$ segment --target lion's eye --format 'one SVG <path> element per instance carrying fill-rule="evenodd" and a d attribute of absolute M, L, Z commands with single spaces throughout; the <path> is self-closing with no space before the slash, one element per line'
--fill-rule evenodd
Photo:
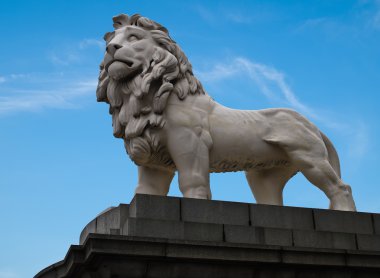
<path fill-rule="evenodd" d="M 138 37 L 134 35 L 130 35 L 128 38 L 129 43 L 130 42 L 133 42 L 139 40 L 139 38 Z"/>

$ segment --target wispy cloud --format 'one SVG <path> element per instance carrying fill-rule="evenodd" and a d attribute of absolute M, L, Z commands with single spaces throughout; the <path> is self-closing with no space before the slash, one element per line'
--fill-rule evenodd
<path fill-rule="evenodd" d="M 201 5 L 197 5 L 193 7 L 195 11 L 203 20 L 210 22 L 214 21 L 216 18 L 214 13 L 213 13 L 209 10 L 203 6 Z"/>
<path fill-rule="evenodd" d="M 94 39 L 84 39 L 76 42 L 63 42 L 58 45 L 48 53 L 48 58 L 56 67 L 45 72 L 15 73 L 4 75 L 0 75 L 0 116 L 8 116 L 20 112 L 31 112 L 54 108 L 55 109 L 71 109 L 81 107 L 87 102 L 88 96 L 94 95 L 97 85 L 96 72 L 98 67 L 97 58 L 101 59 L 103 53 L 99 51 L 105 47 L 102 41 Z"/>
<path fill-rule="evenodd" d="M 96 39 L 84 39 L 78 42 L 70 43 L 62 47 L 57 47 L 56 49 L 52 49 L 47 55 L 48 59 L 52 64 L 60 66 L 67 66 L 73 64 L 77 64 L 83 61 L 88 54 L 90 52 L 91 48 L 96 51 L 105 50 L 105 44 L 103 41 Z"/>
<path fill-rule="evenodd" d="M 336 131 L 342 136 L 350 140 L 345 140 L 347 145 L 349 157 L 357 159 L 363 157 L 368 151 L 370 140 L 369 130 L 367 124 L 359 120 L 351 119 L 349 124 L 335 120 L 333 116 L 329 117 L 324 116 L 316 112 L 317 111 L 301 101 L 286 81 L 286 75 L 282 72 L 274 67 L 252 61 L 248 58 L 238 57 L 224 63 L 219 63 L 213 66 L 211 70 L 206 72 L 197 72 L 201 80 L 207 83 L 218 82 L 230 78 L 235 78 L 238 76 L 247 76 L 259 88 L 259 92 L 269 100 L 278 104 L 288 106 L 293 108 L 305 115 L 319 122 L 325 126 Z"/>
<path fill-rule="evenodd" d="M 238 57 L 229 62 L 222 64 L 220 63 L 215 65 L 211 71 L 207 72 L 200 72 L 199 74 L 202 80 L 207 81 L 215 81 L 238 75 L 248 75 L 249 78 L 254 81 L 259 88 L 261 93 L 265 95 L 269 99 L 277 101 L 279 100 L 286 103 L 292 107 L 313 118 L 318 118 L 314 111 L 309 107 L 301 102 L 287 83 L 285 79 L 285 74 L 271 66 L 255 62 L 243 57 Z"/>
<path fill-rule="evenodd" d="M 321 17 L 317 18 L 311 18 L 307 19 L 298 26 L 296 27 L 294 31 L 297 32 L 302 32 L 311 28 L 320 27 L 325 27 L 331 24 L 331 19 L 324 17 Z"/>
<path fill-rule="evenodd" d="M 55 52 L 51 52 L 50 54 L 49 52 L 48 58 L 50 62 L 56 65 L 59 65 L 66 66 L 76 62 L 80 61 L 80 58 L 77 53 L 73 52 L 69 53 L 71 52 L 61 53 L 59 54 Z"/>
<path fill-rule="evenodd" d="M 376 11 L 373 16 L 372 21 L 372 26 L 376 29 L 380 30 L 380 1 L 378 0 L 376 2 L 375 0 Z"/>
<path fill-rule="evenodd" d="M 8 270 L 0 270 L 0 278 L 16 278 L 20 277 L 16 274 L 16 272 Z"/>
<path fill-rule="evenodd" d="M 78 99 L 94 93 L 97 85 L 97 80 L 76 81 L 63 78 L 49 84 L 48 89 L 45 84 L 36 87 L 42 87 L 45 89 L 26 89 L 14 87 L 0 89 L 0 116 L 4 116 L 13 114 L 17 112 L 30 112 L 39 111 L 43 109 L 49 108 L 70 109 L 80 107 Z"/>
<path fill-rule="evenodd" d="M 222 8 L 216 8 L 216 10 L 211 10 L 202 5 L 199 4 L 191 8 L 198 14 L 198 16 L 201 18 L 205 21 L 211 23 L 216 23 L 221 24 L 219 23 L 224 22 L 242 24 L 247 24 L 251 23 L 253 18 L 252 15 L 247 15 L 244 10 L 234 10 Z"/>
<path fill-rule="evenodd" d="M 101 40 L 93 39 L 83 39 L 79 44 L 79 48 L 82 49 L 86 49 L 86 48 L 94 46 L 100 48 L 102 50 L 106 49 L 105 48 L 105 42 Z"/>
<path fill-rule="evenodd" d="M 252 22 L 252 18 L 249 16 L 242 14 L 244 13 L 238 12 L 231 12 L 226 14 L 226 18 L 231 21 L 237 23 L 243 24 L 247 24 Z"/>

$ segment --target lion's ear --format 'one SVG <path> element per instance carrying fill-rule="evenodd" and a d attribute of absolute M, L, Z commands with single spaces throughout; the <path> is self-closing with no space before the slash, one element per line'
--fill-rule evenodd
<path fill-rule="evenodd" d="M 116 29 L 118 29 L 128 25 L 128 16 L 125 14 L 122 14 L 118 15 L 114 17 L 113 18 L 113 23 L 114 21 L 113 27 Z"/>

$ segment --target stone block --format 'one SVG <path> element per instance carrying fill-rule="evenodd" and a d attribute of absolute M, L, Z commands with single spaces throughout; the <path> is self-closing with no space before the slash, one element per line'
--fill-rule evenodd
<path fill-rule="evenodd" d="M 139 218 L 157 219 L 179 221 L 180 219 L 180 199 L 176 197 L 169 197 L 152 195 L 136 194 L 130 204 L 129 215 L 130 217 Z"/>
<path fill-rule="evenodd" d="M 289 247 L 283 247 L 282 258 L 281 258 L 283 263 L 292 265 L 296 264 L 313 266 L 311 265 L 330 266 L 346 266 L 346 259 L 345 255 L 347 251 L 343 250 L 321 249 L 313 249 L 319 252 L 311 252 L 314 250 L 311 248 Z"/>
<path fill-rule="evenodd" d="M 348 233 L 373 234 L 374 228 L 373 230 L 372 218 L 371 214 L 367 213 L 353 212 L 338 211 L 330 210 L 315 209 L 314 212 L 315 226 L 317 231 L 343 232 Z"/>
<path fill-rule="evenodd" d="M 252 226 L 256 226 L 272 228 L 294 229 L 307 230 L 313 230 L 313 217 L 311 209 L 303 208 L 280 206 L 264 205 L 250 204 L 250 220 Z"/>
<path fill-rule="evenodd" d="M 134 236 L 143 237 L 150 237 L 172 239 L 182 239 L 184 232 L 184 223 L 177 221 L 169 221 L 153 219 L 135 218 L 128 218 L 127 222 L 122 229 L 122 235 Z"/>
<path fill-rule="evenodd" d="M 271 263 L 281 263 L 281 247 L 275 246 L 259 246 L 259 248 L 250 248 L 254 245 L 249 246 L 229 244 L 233 246 L 225 246 L 225 243 L 221 242 L 220 243 L 214 242 L 203 242 L 203 244 L 187 244 L 185 245 L 176 243 L 174 244 L 168 244 L 165 251 L 168 259 L 181 259 L 202 260 L 209 261 L 218 260 L 224 263 L 234 261 L 232 262 L 240 261 L 256 263 L 258 262 Z"/>
<path fill-rule="evenodd" d="M 105 234 L 109 234 L 110 229 L 116 229 L 120 228 L 120 208 L 118 207 L 111 207 L 100 213 L 96 218 L 96 233 Z"/>
<path fill-rule="evenodd" d="M 376 251 L 380 251 L 380 235 L 372 235 L 358 234 L 357 237 L 358 249 L 361 250 Z"/>
<path fill-rule="evenodd" d="M 188 262 L 163 264 L 159 262 L 150 262 L 145 275 L 144 274 L 144 278 L 163 278 L 161 277 L 170 278 L 209 278 L 211 277 L 226 278 L 230 277 L 239 278 L 253 277 L 254 273 L 254 268 L 248 266 L 242 265 L 221 264 L 213 263 L 204 264 L 196 262 Z"/>
<path fill-rule="evenodd" d="M 290 269 L 286 269 L 277 267 L 274 267 L 270 269 L 260 268 L 262 269 L 258 268 L 255 272 L 254 278 L 297 278 L 297 274 L 296 273 L 294 270 Z M 305 278 L 302 276 L 298 276 L 299 277 Z"/>
<path fill-rule="evenodd" d="M 313 269 L 305 269 L 298 271 L 297 272 L 296 277 L 307 278 L 354 278 L 358 277 L 353 275 L 352 271 L 346 271 L 341 269 L 335 270 L 337 269 L 326 269 L 317 268 Z"/>
<path fill-rule="evenodd" d="M 181 201 L 181 217 L 182 221 L 196 222 L 203 223 L 225 224 L 242 225 L 249 225 L 249 213 L 248 204 L 233 202 L 215 201 L 195 199 L 187 198 L 183 198 Z"/>
<path fill-rule="evenodd" d="M 375 234 L 380 235 L 380 214 L 372 214 L 373 219 L 374 229 Z"/>
<path fill-rule="evenodd" d="M 96 218 L 95 218 L 85 226 L 85 227 L 82 231 L 80 235 L 79 244 L 83 244 L 85 241 L 87 237 L 90 233 L 96 233 Z"/>
<path fill-rule="evenodd" d="M 124 224 L 128 216 L 129 212 L 129 204 L 121 204 L 117 207 L 111 207 L 107 209 L 102 212 L 94 219 L 88 224 L 86 226 L 81 233 L 80 238 L 80 244 L 83 244 L 87 237 L 90 233 L 107 234 L 112 234 L 116 235 L 120 234 L 120 229 Z"/>
<path fill-rule="evenodd" d="M 352 267 L 369 268 L 377 268 L 378 271 L 380 271 L 380 265 L 379 252 L 368 251 L 356 250 L 358 251 L 352 250 L 354 251 L 347 251 L 347 257 L 346 262 L 348 266 Z"/>
<path fill-rule="evenodd" d="M 192 222 L 184 222 L 184 232 L 183 239 L 187 240 L 210 241 L 215 241 L 222 242 L 223 240 L 223 225 L 221 224 L 198 223 Z"/>
<path fill-rule="evenodd" d="M 234 243 L 255 244 L 270 245 L 283 246 L 292 246 L 292 235 L 291 230 L 270 228 L 257 227 L 237 225 L 224 225 L 225 241 L 228 242 Z"/>
<path fill-rule="evenodd" d="M 205 241 L 212 241 L 223 242 L 223 225 L 219 224 L 195 223 L 152 219 L 136 218 L 129 218 L 122 231 L 122 235 L 145 237 L 188 240 Z"/>
<path fill-rule="evenodd" d="M 342 233 L 326 232 L 311 231 L 293 230 L 293 236 L 294 246 L 299 247 L 322 248 L 342 249 L 351 250 L 355 250 L 356 248 L 355 234 Z"/>

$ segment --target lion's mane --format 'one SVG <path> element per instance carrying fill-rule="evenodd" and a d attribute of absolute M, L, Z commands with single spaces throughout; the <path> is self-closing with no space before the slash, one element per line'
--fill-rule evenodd
<path fill-rule="evenodd" d="M 123 138 L 127 152 L 136 164 L 143 164 L 152 161 L 156 164 L 162 164 L 174 167 L 173 163 L 165 150 L 160 149 L 159 137 L 156 135 L 158 130 L 165 125 L 165 108 L 169 97 L 173 92 L 182 101 L 190 94 L 205 94 L 202 85 L 193 75 L 192 67 L 184 53 L 170 37 L 166 28 L 151 20 L 136 14 L 130 17 L 123 14 L 113 18 L 115 30 L 129 25 L 133 25 L 150 32 L 153 38 L 159 46 L 155 48 L 152 60 L 146 61 L 142 73 L 135 76 L 131 79 L 115 80 L 109 76 L 105 68 L 104 61 L 100 64 L 100 71 L 97 92 L 97 101 L 109 103 L 115 137 Z M 105 35 L 106 43 L 114 37 L 114 31 Z M 152 87 L 159 88 L 151 91 Z M 156 85 L 151 87 L 152 83 Z"/>

